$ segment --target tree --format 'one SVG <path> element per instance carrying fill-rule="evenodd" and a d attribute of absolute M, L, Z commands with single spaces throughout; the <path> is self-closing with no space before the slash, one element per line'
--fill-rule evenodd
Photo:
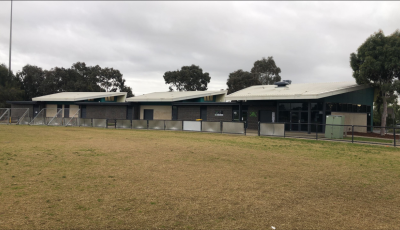
<path fill-rule="evenodd" d="M 261 83 L 259 79 L 256 74 L 250 73 L 241 69 L 238 70 L 231 73 L 230 72 L 226 85 L 227 83 L 228 89 L 228 94 L 230 94 L 245 88 L 255 85 L 260 85 Z"/>
<path fill-rule="evenodd" d="M 9 74 L 8 69 L 4 64 L 0 64 L 0 108 L 10 107 L 6 103 L 6 101 L 9 101 L 22 100 L 24 95 L 24 91 L 20 88 L 22 87 L 21 83 L 17 77 L 11 72 L 11 74 Z"/>
<path fill-rule="evenodd" d="M 251 73 L 255 74 L 258 78 L 261 84 L 264 85 L 271 85 L 277 82 L 281 81 L 281 76 L 278 74 L 282 73 L 280 68 L 276 66 L 275 61 L 274 61 L 272 56 L 265 59 L 265 57 L 264 56 L 261 60 L 257 60 L 254 64 L 253 68 L 251 69 Z"/>
<path fill-rule="evenodd" d="M 170 71 L 164 73 L 165 84 L 170 84 L 169 89 L 171 91 L 173 91 L 173 87 L 175 87 L 177 91 L 203 91 L 207 90 L 207 85 L 210 81 L 211 78 L 207 72 L 203 73 L 203 71 L 200 67 L 195 65 L 189 66 L 184 66 L 179 70 L 170 72 Z"/>
<path fill-rule="evenodd" d="M 17 73 L 17 77 L 22 81 L 23 87 L 25 90 L 25 100 L 30 100 L 34 97 L 62 92 L 123 92 L 127 92 L 127 96 L 130 97 L 134 96 L 131 87 L 125 85 L 125 80 L 119 70 L 111 68 L 105 68 L 103 69 L 99 66 L 88 66 L 83 62 L 78 62 L 73 64 L 70 68 L 55 67 L 50 70 L 44 70 L 40 67 L 29 65 L 29 64 L 23 67 L 22 71 Z"/>
<path fill-rule="evenodd" d="M 400 83 L 399 79 L 400 75 L 400 32 L 397 30 L 389 36 L 385 36 L 382 30 L 371 35 L 358 49 L 356 53 L 350 53 L 350 65 L 353 70 L 353 75 L 358 85 L 366 84 L 379 89 L 383 107 L 381 119 L 381 126 L 386 126 L 387 106 L 388 101 L 393 101 L 397 96 L 395 94 L 400 92 Z M 381 135 L 385 135 L 385 129 L 381 128 Z"/>

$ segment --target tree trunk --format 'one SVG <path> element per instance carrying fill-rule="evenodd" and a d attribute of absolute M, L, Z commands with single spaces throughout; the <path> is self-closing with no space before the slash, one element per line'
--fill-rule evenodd
<path fill-rule="evenodd" d="M 381 120 L 381 127 L 386 127 L 387 110 L 387 100 L 384 94 L 382 98 L 383 102 L 383 108 Z M 385 128 L 381 128 L 380 133 L 381 136 L 384 136 L 385 134 Z"/>

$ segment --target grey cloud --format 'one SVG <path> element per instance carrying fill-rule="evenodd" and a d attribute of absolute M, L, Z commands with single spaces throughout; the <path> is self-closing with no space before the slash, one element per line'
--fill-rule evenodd
<path fill-rule="evenodd" d="M 210 89 L 219 89 L 226 88 L 226 80 L 229 74 L 237 69 L 250 70 L 254 62 L 262 57 L 273 56 L 277 64 L 282 70 L 282 77 L 297 82 L 307 82 L 314 81 L 323 82 L 352 80 L 349 57 L 369 35 L 381 28 L 387 35 L 397 30 L 400 14 L 396 12 L 400 5 L 398 2 L 14 2 L 13 45 L 13 71 L 19 70 L 27 63 L 47 68 L 58 66 L 68 67 L 74 62 L 83 61 L 90 65 L 97 65 L 117 68 L 122 72 L 136 94 L 167 90 L 162 77 L 164 72 L 178 69 L 184 65 L 196 64 L 211 75 Z M 0 62 L 8 63 L 9 2 L 0 2 Z"/>

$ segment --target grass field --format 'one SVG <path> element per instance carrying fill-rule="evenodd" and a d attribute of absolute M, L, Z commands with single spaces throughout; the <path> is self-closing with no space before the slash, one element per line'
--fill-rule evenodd
<path fill-rule="evenodd" d="M 53 229 L 66 228 L 97 229 L 101 228 L 160 229 L 271 229 L 271 225 L 279 229 L 398 229 L 400 225 L 399 211 L 400 207 L 400 149 L 390 147 L 320 141 L 261 137 L 250 137 L 220 134 L 164 131 L 100 129 L 92 128 L 12 126 L 1 125 L 0 132 L 0 229 L 31 228 L 48 228 Z"/>

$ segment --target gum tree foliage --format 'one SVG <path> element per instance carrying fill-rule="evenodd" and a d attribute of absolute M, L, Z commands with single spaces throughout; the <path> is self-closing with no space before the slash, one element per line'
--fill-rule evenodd
<path fill-rule="evenodd" d="M 260 85 L 261 83 L 259 79 L 256 74 L 254 74 L 240 69 L 231 73 L 230 72 L 226 85 L 227 83 L 228 89 L 228 94 L 230 94 L 245 88 L 255 85 Z"/>
<path fill-rule="evenodd" d="M 382 30 L 373 34 L 359 47 L 356 53 L 350 53 L 350 65 L 353 70 L 353 76 L 356 80 L 357 84 L 367 84 L 376 88 L 379 90 L 383 108 L 382 107 L 381 125 L 386 127 L 387 111 L 387 107 L 388 101 L 392 101 L 397 97 L 396 92 L 400 94 L 400 83 L 399 79 L 400 75 L 400 32 L 397 30 L 389 36 L 385 36 Z M 385 131 L 382 127 L 381 131 L 381 135 L 385 135 Z"/>
<path fill-rule="evenodd" d="M 131 88 L 125 85 L 125 80 L 119 70 L 111 68 L 105 68 L 103 69 L 99 66 L 88 66 L 83 62 L 78 62 L 73 64 L 70 68 L 56 67 L 49 70 L 44 70 L 38 66 L 28 65 L 24 66 L 22 70 L 17 73 L 18 80 L 19 78 L 25 91 L 25 100 L 29 100 L 34 97 L 61 92 L 114 92 L 118 91 L 123 92 L 127 92 L 127 97 L 131 97 L 134 96 Z"/>
<path fill-rule="evenodd" d="M 251 73 L 255 74 L 258 78 L 261 84 L 264 85 L 271 85 L 277 82 L 281 81 L 281 77 L 279 74 L 281 73 L 281 69 L 277 66 L 272 56 L 271 56 L 266 59 L 264 56 L 261 60 L 257 60 L 254 64 L 253 68 L 251 69 Z"/>
<path fill-rule="evenodd" d="M 6 104 L 6 101 L 16 101 L 21 100 L 23 99 L 24 91 L 21 89 L 22 85 L 18 78 L 11 72 L 11 74 L 9 74 L 7 65 L 1 64 L 0 65 L 0 108 L 5 108 L 11 106 Z"/>
<path fill-rule="evenodd" d="M 195 65 L 189 66 L 183 66 L 180 70 L 172 71 L 168 71 L 164 73 L 165 84 L 169 84 L 169 90 L 171 91 L 175 90 L 180 91 L 203 91 L 207 90 L 207 86 L 210 82 L 211 78 L 207 72 L 203 73 L 203 71 L 200 67 Z"/>

